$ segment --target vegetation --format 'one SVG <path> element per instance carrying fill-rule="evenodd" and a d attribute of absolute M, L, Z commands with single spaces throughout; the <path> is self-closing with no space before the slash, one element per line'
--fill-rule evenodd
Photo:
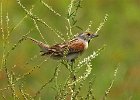
<path fill-rule="evenodd" d="M 1 63 L 0 74 L 0 99 L 10 100 L 14 100 L 18 99 L 22 100 L 39 100 L 92 100 L 97 99 L 107 100 L 122 100 L 126 99 L 130 100 L 132 99 L 136 100 L 140 99 L 139 92 L 139 78 L 138 80 L 139 73 L 138 69 L 139 62 L 138 49 L 139 51 L 138 45 L 139 43 L 134 41 L 139 40 L 137 36 L 140 19 L 139 18 L 139 13 L 136 13 L 139 8 L 137 1 L 133 1 L 133 3 L 124 1 L 117 1 L 111 2 L 107 1 L 85 0 L 59 0 L 55 1 L 51 0 L 10 0 L 12 1 L 5 0 L 1 0 L 0 19 L 1 30 L 0 49 L 1 53 L 0 54 Z M 78 33 L 84 31 L 92 31 L 99 34 L 99 38 L 94 40 L 90 42 L 89 48 L 83 55 L 78 58 L 74 64 L 70 64 L 65 61 L 58 61 L 50 59 L 49 58 L 40 56 L 39 52 L 39 48 L 30 41 L 26 40 L 25 36 L 29 36 L 48 44 L 52 44 L 61 42 L 69 40 L 73 37 Z M 134 31 L 135 35 L 131 35 Z M 119 68 L 118 76 L 116 76 Z"/>

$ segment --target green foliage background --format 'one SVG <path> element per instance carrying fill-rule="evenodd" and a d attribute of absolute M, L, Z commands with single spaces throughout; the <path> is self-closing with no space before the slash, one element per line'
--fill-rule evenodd
<path fill-rule="evenodd" d="M 94 39 L 90 44 L 88 49 L 79 59 L 86 57 L 92 53 L 92 51 L 96 50 L 104 44 L 108 44 L 106 48 L 97 58 L 92 61 L 93 67 L 92 73 L 94 73 L 96 77 L 93 85 L 93 89 L 95 96 L 98 100 L 102 98 L 112 79 L 114 70 L 116 66 L 114 65 L 120 64 L 119 70 L 113 87 L 109 95 L 108 100 L 130 100 L 132 97 L 132 100 L 139 100 L 140 98 L 140 63 L 140 4 L 140 0 L 83 0 L 82 5 L 77 15 L 76 19 L 78 20 L 77 25 L 81 27 L 84 30 L 86 30 L 88 26 L 90 21 L 94 21 L 93 22 L 91 29 L 94 32 L 99 25 L 99 24 L 103 19 L 106 12 L 109 16 L 109 17 L 106 23 L 99 33 L 99 38 Z M 34 66 L 38 64 L 42 61 L 43 57 L 40 57 L 31 62 L 31 64 L 24 66 L 26 61 L 27 61 L 32 57 L 37 54 L 39 54 L 39 48 L 30 41 L 24 41 L 21 45 L 16 48 L 10 55 L 7 62 L 8 67 L 16 66 L 14 70 L 16 74 L 26 73 Z M 34 94 L 34 91 L 38 90 L 41 85 L 52 77 L 55 67 L 59 64 L 54 60 L 50 59 L 45 63 L 40 68 L 36 70 L 29 76 L 24 80 L 27 80 L 23 82 L 25 86 L 24 87 L 29 93 Z M 41 4 L 39 0 L 21 0 L 22 4 L 28 8 L 29 10 L 33 4 L 34 6 L 33 13 L 44 20 L 46 22 L 53 28 L 60 30 L 66 38 L 66 23 L 62 17 L 56 16 L 45 7 Z M 12 31 L 9 40 L 8 50 L 25 34 L 31 29 L 34 28 L 30 35 L 32 37 L 38 40 L 43 41 L 35 27 L 32 20 L 28 16 L 16 29 Z M 21 20 L 26 14 L 21 7 L 17 4 L 16 0 L 3 0 L 3 18 L 5 21 L 6 12 L 8 9 L 9 19 L 9 30 L 21 21 Z M 47 4 L 53 7 L 53 9 L 60 13 L 62 16 L 66 16 L 67 12 L 68 5 L 70 4 L 70 0 L 44 0 Z M 53 45 L 51 44 L 62 42 L 53 32 L 42 24 L 38 23 L 39 28 L 41 32 L 48 44 Z M 52 88 L 55 83 L 51 83 L 42 91 L 43 99 L 52 100 L 55 92 Z M 67 77 L 67 71 L 63 67 L 60 73 L 59 83 L 63 84 L 64 80 L 63 79 Z M 6 87 L 5 74 L 1 70 L 0 75 L 0 88 Z M 3 50 L 2 43 L 2 35 L 0 38 L 0 59 L 2 59 L 2 54 Z M 73 33 L 77 33 L 82 32 L 80 29 L 74 28 Z M 82 93 L 84 96 L 84 91 L 86 91 L 88 86 L 85 85 Z M 88 80 L 94 75 L 90 75 L 88 79 L 85 82 L 85 84 L 88 84 Z M 4 29 L 6 29 L 6 22 L 4 22 Z"/>

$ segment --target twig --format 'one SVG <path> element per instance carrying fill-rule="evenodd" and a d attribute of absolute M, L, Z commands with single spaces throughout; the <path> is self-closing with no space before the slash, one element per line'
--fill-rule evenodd
<path fill-rule="evenodd" d="M 102 21 L 94 34 L 97 35 L 98 35 L 98 33 L 104 25 L 108 18 L 108 14 L 105 14 L 105 16 L 103 22 Z"/>
<path fill-rule="evenodd" d="M 33 19 L 41 23 L 47 27 L 57 35 L 61 40 L 65 41 L 65 39 L 60 35 L 58 35 L 62 33 L 58 31 L 59 30 L 54 29 L 51 27 L 44 21 L 35 15 L 32 14 L 34 13 L 32 13 L 25 8 L 21 3 L 20 0 L 17 0 L 17 3 L 22 7 L 20 8 L 24 8 L 23 9 L 31 19 Z"/>
<path fill-rule="evenodd" d="M 52 12 L 56 15 L 60 17 L 62 17 L 62 15 L 54 10 L 54 9 L 42 0 L 39 1 Z"/>
<path fill-rule="evenodd" d="M 103 100 L 106 100 L 108 95 L 109 95 L 110 91 L 113 86 L 115 79 L 118 71 L 118 67 L 121 65 L 118 65 L 114 72 L 114 76 L 110 84 L 109 88 L 105 91 L 105 96 L 104 94 Z"/>
<path fill-rule="evenodd" d="M 55 79 L 56 75 L 58 75 L 59 68 L 60 64 L 55 68 L 55 71 L 53 77 L 51 79 L 41 86 L 41 88 L 36 92 L 34 97 L 32 98 L 36 99 L 37 97 L 44 88 Z"/>
<path fill-rule="evenodd" d="M 24 99 L 25 100 L 33 100 L 33 98 L 23 90 L 23 84 L 21 84 L 20 88 L 19 86 L 20 93 L 21 91 L 22 96 Z"/>
<path fill-rule="evenodd" d="M 39 65 L 34 66 L 33 69 L 32 69 L 28 72 L 21 76 L 15 79 L 17 80 L 14 82 L 17 82 L 22 79 L 31 74 L 36 68 L 40 68 L 40 67 L 43 63 L 47 61 L 48 60 L 46 60 L 42 61 Z"/>
<path fill-rule="evenodd" d="M 47 43 L 45 39 L 40 30 L 38 25 L 37 24 L 36 20 L 35 19 L 31 19 L 34 21 L 34 24 L 41 37 L 45 43 Z"/>
<path fill-rule="evenodd" d="M 83 66 L 89 62 L 93 59 L 97 57 L 101 52 L 102 51 L 105 49 L 106 45 L 103 45 L 103 46 L 96 51 L 95 51 L 90 55 L 82 60 L 81 62 L 80 60 L 77 66 L 79 66 L 75 69 L 77 70 L 81 68 Z"/>

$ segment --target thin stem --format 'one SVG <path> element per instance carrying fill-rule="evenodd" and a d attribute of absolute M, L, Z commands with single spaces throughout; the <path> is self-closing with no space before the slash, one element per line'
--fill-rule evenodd
<path fill-rule="evenodd" d="M 68 16 L 67 20 L 69 28 L 68 29 L 71 36 L 73 36 L 72 32 L 71 28 L 72 29 L 71 23 L 70 20 L 71 16 L 70 18 L 71 15 L 74 2 L 74 0 L 71 0 L 71 2 L 68 8 Z"/>
<path fill-rule="evenodd" d="M 36 99 L 37 97 L 44 88 L 56 78 L 58 74 L 59 70 L 60 63 L 55 69 L 55 71 L 53 77 L 48 81 L 43 84 L 40 89 L 36 92 L 34 97 L 32 98 Z"/>
<path fill-rule="evenodd" d="M 76 81 L 76 77 L 75 72 L 74 62 L 72 62 L 71 67 L 71 74 L 70 72 L 71 76 L 72 83 Z M 74 97 L 76 84 L 75 82 L 73 85 L 72 84 L 70 90 L 71 88 L 71 100 L 74 100 Z"/>
<path fill-rule="evenodd" d="M 65 39 L 61 36 L 61 32 L 55 29 L 54 29 L 50 26 L 44 21 L 35 15 L 30 11 L 27 10 L 25 6 L 22 5 L 20 0 L 17 0 L 17 2 L 26 13 L 29 17 L 33 20 L 33 19 L 41 23 L 45 26 L 47 27 L 57 35 L 61 40 L 65 41 Z"/>
<path fill-rule="evenodd" d="M 28 72 L 21 76 L 15 79 L 17 80 L 14 82 L 17 82 L 22 79 L 31 74 L 36 68 L 40 68 L 41 65 L 47 61 L 48 60 L 46 60 L 42 61 L 39 65 L 34 66 L 33 69 L 32 69 Z"/>
<path fill-rule="evenodd" d="M 108 14 L 105 14 L 105 16 L 103 20 L 103 23 L 102 21 L 94 34 L 97 35 L 98 35 L 98 33 L 104 25 L 108 18 Z"/>
<path fill-rule="evenodd" d="M 110 92 L 112 87 L 113 87 L 114 83 L 115 80 L 117 75 L 118 69 L 118 67 L 121 65 L 118 65 L 116 69 L 115 68 L 113 78 L 108 88 L 105 92 L 105 94 L 103 98 L 103 100 L 106 100 Z"/>

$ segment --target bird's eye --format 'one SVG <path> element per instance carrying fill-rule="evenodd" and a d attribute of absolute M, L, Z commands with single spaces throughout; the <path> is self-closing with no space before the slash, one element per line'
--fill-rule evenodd
<path fill-rule="evenodd" d="M 90 33 L 87 33 L 88 36 L 90 36 Z"/>

